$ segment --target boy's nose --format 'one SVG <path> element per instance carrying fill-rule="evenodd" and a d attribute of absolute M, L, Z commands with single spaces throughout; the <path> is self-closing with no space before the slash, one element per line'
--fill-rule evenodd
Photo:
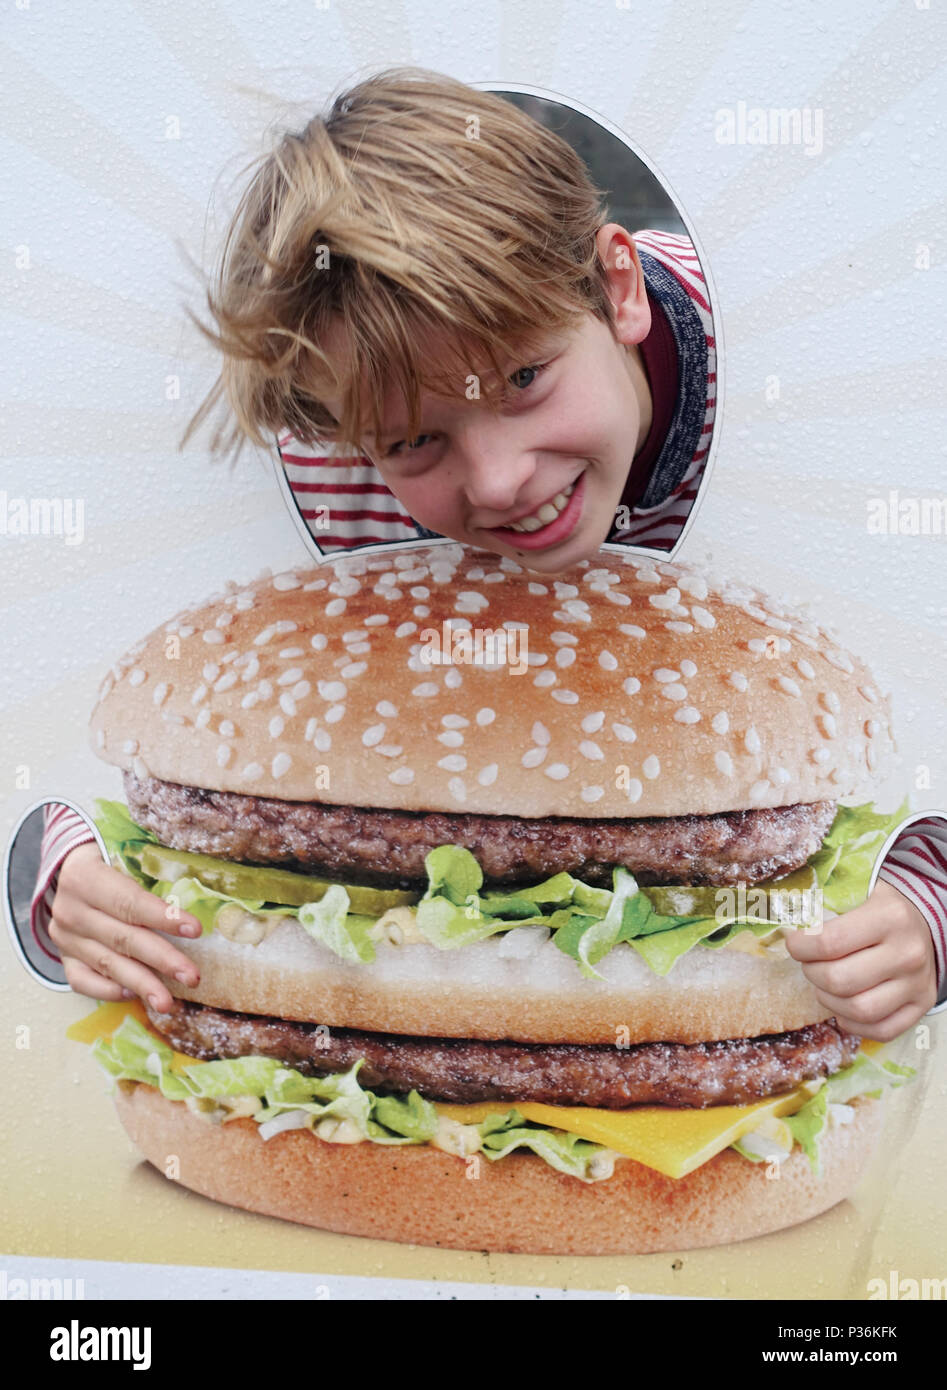
<path fill-rule="evenodd" d="M 459 451 L 458 466 L 462 473 L 461 487 L 471 507 L 490 516 L 481 518 L 484 524 L 498 524 L 521 504 L 536 466 L 535 456 L 531 451 L 513 448 L 509 443 L 505 446 L 495 436 L 480 442 L 466 441 Z"/>

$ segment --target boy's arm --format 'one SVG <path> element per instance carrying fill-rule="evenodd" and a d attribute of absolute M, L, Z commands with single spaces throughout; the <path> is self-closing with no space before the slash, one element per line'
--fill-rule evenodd
<path fill-rule="evenodd" d="M 55 802 L 47 802 L 44 807 L 44 831 L 41 843 L 40 862 L 31 904 L 31 927 L 34 938 L 44 954 L 60 964 L 61 958 L 48 933 L 58 873 L 63 861 L 69 853 L 83 843 L 95 841 L 95 837 L 82 817 L 69 807 Z"/>
<path fill-rule="evenodd" d="M 905 829 L 891 847 L 879 871 L 879 877 L 897 889 L 915 905 L 927 922 L 933 941 L 937 971 L 937 1008 L 947 1003 L 947 820 L 931 817 L 913 823 Z"/>

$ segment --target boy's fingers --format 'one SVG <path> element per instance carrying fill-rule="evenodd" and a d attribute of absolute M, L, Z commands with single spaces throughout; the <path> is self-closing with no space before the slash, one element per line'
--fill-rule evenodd
<path fill-rule="evenodd" d="M 119 1001 L 122 997 L 122 985 L 99 974 L 77 958 L 71 957 L 63 959 L 67 981 L 74 992 L 80 993 L 107 1002 Z"/>
<path fill-rule="evenodd" d="M 155 1008 L 162 1012 L 168 1011 L 173 1007 L 171 994 L 166 985 L 136 960 L 115 953 L 101 943 L 92 939 L 76 936 L 70 947 L 70 953 L 91 970 L 120 986 L 125 986 L 141 998 L 150 998 Z"/>
<path fill-rule="evenodd" d="M 875 944 L 878 936 L 876 912 L 862 913 L 863 904 L 840 917 L 828 919 L 820 930 L 810 932 L 802 928 L 790 928 L 785 931 L 785 942 L 790 955 L 799 962 L 834 960 Z"/>
<path fill-rule="evenodd" d="M 118 871 L 110 868 L 107 891 L 97 901 L 96 906 L 107 914 L 131 925 L 156 929 L 173 934 L 188 936 L 199 934 L 201 929 L 199 921 L 173 904 L 169 903 Z M 196 927 L 196 932 L 190 931 L 188 927 Z"/>
<path fill-rule="evenodd" d="M 825 961 L 809 961 L 804 966 L 804 973 L 812 985 L 837 998 L 849 998 L 874 987 L 893 977 L 898 963 L 896 954 L 888 944 L 872 946 L 842 958 Z"/>
<path fill-rule="evenodd" d="M 79 930 L 89 939 L 110 949 L 117 955 L 136 960 L 151 967 L 164 976 L 176 976 L 182 971 L 186 977 L 181 983 L 194 985 L 200 980 L 199 968 L 184 953 L 169 941 L 145 927 L 130 925 L 94 908 L 87 908 L 83 914 Z"/>
<path fill-rule="evenodd" d="M 905 1006 L 905 990 L 903 981 L 889 979 L 871 989 L 851 997 L 841 997 L 820 989 L 815 989 L 816 996 L 826 1009 L 831 1010 L 840 1026 L 856 1034 Z"/>

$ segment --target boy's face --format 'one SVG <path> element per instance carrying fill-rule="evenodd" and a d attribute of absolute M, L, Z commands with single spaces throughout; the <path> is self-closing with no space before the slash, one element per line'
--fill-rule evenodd
<path fill-rule="evenodd" d="M 512 557 L 537 574 L 557 575 L 596 553 L 611 530 L 632 459 L 646 437 L 651 421 L 651 396 L 636 345 L 650 330 L 650 311 L 632 238 L 615 223 L 598 232 L 599 253 L 606 268 L 620 342 L 616 342 L 606 324 L 587 312 L 578 327 L 549 337 L 540 356 L 510 363 L 504 404 L 494 414 L 483 401 L 421 393 L 421 432 L 410 442 L 404 436 L 405 408 L 393 391 L 385 398 L 382 419 L 387 428 L 377 440 L 369 436 L 364 450 L 407 512 L 425 527 L 463 543 Z M 508 523 L 528 519 L 530 530 L 517 532 Z M 541 528 L 532 529 L 537 511 Z"/>

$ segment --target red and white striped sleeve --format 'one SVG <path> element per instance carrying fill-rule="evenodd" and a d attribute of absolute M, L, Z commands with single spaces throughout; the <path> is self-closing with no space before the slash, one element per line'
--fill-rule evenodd
<path fill-rule="evenodd" d="M 933 939 L 937 971 L 937 1004 L 943 1003 L 947 997 L 947 820 L 931 817 L 915 821 L 902 832 L 889 850 L 879 871 L 879 877 L 903 893 L 919 910 L 927 921 Z"/>
<path fill-rule="evenodd" d="M 61 959 L 48 933 L 56 887 L 56 877 L 63 861 L 69 852 L 85 842 L 95 842 L 95 837 L 82 817 L 68 806 L 49 801 L 44 807 L 44 831 L 41 843 L 40 864 L 31 903 L 31 927 L 35 941 L 47 957 L 60 964 Z"/>

